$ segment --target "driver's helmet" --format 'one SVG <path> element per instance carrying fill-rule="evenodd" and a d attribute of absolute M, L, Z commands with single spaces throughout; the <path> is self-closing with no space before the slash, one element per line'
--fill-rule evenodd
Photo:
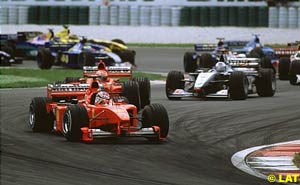
<path fill-rule="evenodd" d="M 87 38 L 85 37 L 83 37 L 80 39 L 80 43 L 85 44 L 87 42 Z"/>
<path fill-rule="evenodd" d="M 107 71 L 101 70 L 100 70 L 96 72 L 96 77 L 97 79 L 106 81 L 108 77 L 108 75 Z"/>
<path fill-rule="evenodd" d="M 223 47 L 224 45 L 224 44 L 223 40 L 220 40 L 217 45 L 219 47 Z"/>
<path fill-rule="evenodd" d="M 226 64 L 223 62 L 217 62 L 215 66 L 216 71 L 221 72 L 227 71 L 226 70 Z"/>
<path fill-rule="evenodd" d="M 110 98 L 109 92 L 108 94 L 106 91 L 101 91 L 97 93 L 95 100 L 95 104 L 103 104 L 107 102 Z"/>
<path fill-rule="evenodd" d="M 256 43 L 255 46 L 257 48 L 261 48 L 261 45 L 258 43 Z"/>

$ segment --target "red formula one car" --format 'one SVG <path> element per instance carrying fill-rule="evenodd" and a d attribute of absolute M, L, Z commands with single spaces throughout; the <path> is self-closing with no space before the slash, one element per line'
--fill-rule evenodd
<path fill-rule="evenodd" d="M 286 44 L 288 45 L 284 48 L 279 48 L 275 49 L 275 54 L 278 59 L 279 59 L 278 66 L 278 71 L 279 79 L 282 80 L 290 80 L 289 73 L 291 61 L 295 60 L 297 58 L 292 58 L 297 55 L 297 51 L 300 51 L 300 41 L 295 41 L 295 42 Z"/>
<path fill-rule="evenodd" d="M 133 78 L 132 68 L 128 66 L 111 66 L 107 67 L 103 62 L 99 62 L 98 66 L 83 66 L 83 78 L 79 77 L 67 77 L 64 82 L 65 83 L 74 84 L 87 83 L 91 85 L 94 81 L 98 81 L 98 82 L 103 84 L 105 89 L 112 97 L 117 96 L 125 96 L 129 101 L 131 103 L 138 107 L 138 109 L 143 108 L 147 105 L 149 105 L 151 96 L 150 89 L 150 82 L 148 78 L 142 77 Z M 121 82 L 120 78 L 129 78 L 129 81 Z"/>
<path fill-rule="evenodd" d="M 169 128 L 169 121 L 166 109 L 160 104 L 155 104 L 147 105 L 139 114 L 136 106 L 127 103 L 126 97 L 120 96 L 111 97 L 104 89 L 104 85 L 95 81 L 90 84 L 48 84 L 48 98 L 44 97 L 37 97 L 32 99 L 29 110 L 29 124 L 34 132 L 49 132 L 54 131 L 63 134 L 68 141 L 83 141 L 87 142 L 92 141 L 96 138 L 107 137 L 121 137 L 129 136 L 144 137 L 150 140 L 156 141 L 160 141 L 167 137 Z"/>

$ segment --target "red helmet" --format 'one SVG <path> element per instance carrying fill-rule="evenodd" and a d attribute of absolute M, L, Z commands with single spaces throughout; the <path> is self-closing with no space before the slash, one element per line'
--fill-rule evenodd
<path fill-rule="evenodd" d="M 95 99 L 95 103 L 98 104 L 102 104 L 106 102 L 110 99 L 110 97 L 109 93 L 108 93 L 105 91 L 102 91 L 98 92 Z"/>

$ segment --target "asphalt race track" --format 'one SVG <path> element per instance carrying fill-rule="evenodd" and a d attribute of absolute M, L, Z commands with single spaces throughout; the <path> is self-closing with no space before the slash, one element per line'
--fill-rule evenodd
<path fill-rule="evenodd" d="M 137 69 L 135 69 L 139 71 L 156 72 L 161 72 L 166 73 L 170 71 L 171 70 L 182 70 L 183 68 L 183 56 L 185 51 L 189 51 L 194 49 L 192 48 L 150 48 L 143 47 L 139 48 L 133 48 L 136 52 L 136 59 Z M 14 64 L 13 66 L 31 68 L 38 68 L 36 62 L 34 61 L 29 61 L 25 60 L 27 61 L 23 61 L 23 65 Z M 61 68 L 58 66 L 54 66 L 54 68 Z"/>
<path fill-rule="evenodd" d="M 192 185 L 265 185 L 267 182 L 240 171 L 231 164 L 231 156 L 236 152 L 249 147 L 260 145 L 299 139 L 299 126 L 300 116 L 299 112 L 300 86 L 292 86 L 286 81 L 278 81 L 277 86 L 278 91 L 273 98 L 262 98 L 255 95 L 243 101 L 233 101 L 221 99 L 210 99 L 198 100 L 191 99 L 176 101 L 168 101 L 164 92 L 164 85 L 152 85 L 152 103 L 162 103 L 168 111 L 170 120 L 170 128 L 168 140 L 160 144 L 150 144 L 144 138 L 107 139 L 101 140 L 92 144 L 76 143 L 67 142 L 63 136 L 56 134 L 32 133 L 28 125 L 28 110 L 31 98 L 38 96 L 46 96 L 46 88 L 20 89 L 0 89 L 1 125 L 1 185 L 90 185 L 101 184 L 105 185 L 158 184 L 167 185 L 171 184 Z M 151 69 L 160 72 L 167 72 L 172 61 L 167 54 L 154 54 L 156 63 L 147 67 L 140 63 L 138 68 Z M 176 53 L 182 57 L 175 62 L 174 69 L 181 69 L 180 63 L 184 52 L 178 54 L 177 49 L 163 49 L 159 52 Z M 145 61 L 151 61 L 151 49 L 147 49 Z M 159 56 L 161 63 L 157 65 Z"/>

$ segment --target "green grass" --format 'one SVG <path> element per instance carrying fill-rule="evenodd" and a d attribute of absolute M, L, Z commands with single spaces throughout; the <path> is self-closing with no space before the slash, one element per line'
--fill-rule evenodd
<path fill-rule="evenodd" d="M 42 78 L 38 78 L 26 77 L 10 75 L 0 75 L 0 88 L 18 87 L 22 87 L 43 86 L 45 83 L 46 85 L 48 81 Z"/>
<path fill-rule="evenodd" d="M 300 153 L 295 153 L 294 155 L 293 162 L 295 165 L 296 166 L 299 168 L 300 168 Z"/>
<path fill-rule="evenodd" d="M 66 69 L 55 69 L 47 70 L 33 69 L 29 69 L 21 68 L 23 69 L 11 68 L 0 68 L 0 88 L 19 88 L 36 87 L 40 87 L 47 86 L 48 83 L 52 83 L 52 82 L 65 79 L 65 77 L 81 77 L 82 75 L 82 70 Z M 157 74 L 151 74 L 139 72 L 134 72 L 134 77 L 146 77 L 150 79 L 151 80 L 164 80 L 165 78 L 164 76 Z"/>

